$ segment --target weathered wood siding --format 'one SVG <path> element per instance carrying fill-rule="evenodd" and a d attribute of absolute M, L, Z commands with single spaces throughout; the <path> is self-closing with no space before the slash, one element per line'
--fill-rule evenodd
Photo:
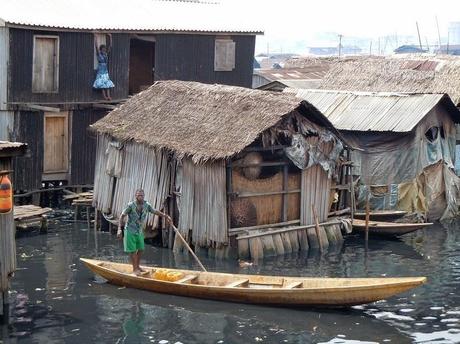
<path fill-rule="evenodd" d="M 227 211 L 226 188 L 226 169 L 224 161 L 210 162 L 198 165 L 193 163 L 190 159 L 183 159 L 182 166 L 181 177 L 176 179 L 179 187 L 180 185 L 179 216 L 179 229 L 184 236 L 188 238 L 190 229 L 192 233 L 192 238 L 191 242 L 195 245 L 202 247 L 218 247 L 223 244 L 228 244 L 228 238 Z"/>
<path fill-rule="evenodd" d="M 301 190 L 301 225 L 306 225 L 316 223 L 313 215 L 312 206 L 315 208 L 319 223 L 327 220 L 329 210 L 330 196 L 331 180 L 320 165 L 315 165 L 302 171 Z"/>
<path fill-rule="evenodd" d="M 89 126 L 106 115 L 108 110 L 85 108 L 87 109 L 74 110 L 72 114 L 71 125 L 72 130 L 71 145 L 71 184 L 78 185 L 93 184 L 94 180 L 95 165 L 96 159 L 96 150 L 97 144 L 96 133 L 90 131 Z"/>
<path fill-rule="evenodd" d="M 8 66 L 9 44 L 9 29 L 5 27 L 0 27 L 0 111 L 7 109 L 7 98 Z"/>
<path fill-rule="evenodd" d="M 232 71 L 224 71 L 218 72 L 214 71 L 214 63 L 215 35 L 164 34 L 156 36 L 155 57 L 155 80 L 162 80 L 175 79 L 189 81 L 197 81 L 207 83 L 216 83 L 248 87 L 250 88 L 252 84 L 253 62 L 255 45 L 255 36 L 232 36 L 231 38 L 236 44 L 235 69 Z"/>
<path fill-rule="evenodd" d="M 14 123 L 14 112 L 12 111 L 6 111 L 0 110 L 0 140 L 5 141 L 11 141 L 11 137 L 13 133 Z"/>
<path fill-rule="evenodd" d="M 124 144 L 123 148 L 118 151 L 122 160 L 121 169 L 115 174 L 109 175 L 107 171 L 113 163 L 109 161 L 108 149 L 112 140 L 108 135 L 99 135 L 98 137 L 93 205 L 98 209 L 106 213 L 110 212 L 115 218 L 119 217 L 129 201 L 134 200 L 135 191 L 139 188 L 143 188 L 145 192 L 145 199 L 149 201 L 155 209 L 162 209 L 169 194 L 171 179 L 171 165 L 167 155 L 146 146 L 129 142 Z M 149 216 L 147 223 L 155 228 L 157 223 L 153 216 Z"/>
<path fill-rule="evenodd" d="M 0 214 L 0 292 L 8 291 L 8 274 L 15 271 L 16 267 L 16 248 L 14 228 L 13 212 L 6 214 Z M 11 158 L 0 158 L 0 170 L 11 170 Z"/>
<path fill-rule="evenodd" d="M 15 182 L 14 186 L 15 190 L 31 190 L 41 188 L 43 165 L 44 149 L 43 120 L 44 116 L 43 112 L 16 111 L 14 117 L 14 141 L 23 142 L 28 144 L 29 153 L 27 156 L 14 158 L 14 178 Z"/>
<path fill-rule="evenodd" d="M 8 95 L 8 102 L 43 102 L 86 102 L 103 99 L 100 91 L 95 91 L 92 87 L 96 73 L 94 69 L 94 34 L 85 32 L 65 32 L 39 31 L 20 29 L 10 29 L 10 49 L 9 53 L 10 61 L 9 69 L 10 73 Z M 33 55 L 34 35 L 51 35 L 59 37 L 59 84 L 57 93 L 32 93 L 32 75 Z M 129 51 L 129 34 L 113 34 L 112 48 L 109 57 L 109 74 L 115 85 L 112 95 L 112 99 L 125 99 L 128 95 Z"/>

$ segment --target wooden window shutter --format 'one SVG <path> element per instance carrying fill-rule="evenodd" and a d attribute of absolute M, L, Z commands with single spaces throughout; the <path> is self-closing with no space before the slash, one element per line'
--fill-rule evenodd
<path fill-rule="evenodd" d="M 235 56 L 236 48 L 235 50 L 236 45 L 234 41 L 230 39 L 215 39 L 215 48 L 214 71 L 230 71 L 234 70 L 235 66 Z"/>
<path fill-rule="evenodd" d="M 59 68 L 59 38 L 56 36 L 44 36 L 38 35 L 34 37 L 32 77 L 32 92 L 37 93 L 53 93 L 58 92 Z"/>

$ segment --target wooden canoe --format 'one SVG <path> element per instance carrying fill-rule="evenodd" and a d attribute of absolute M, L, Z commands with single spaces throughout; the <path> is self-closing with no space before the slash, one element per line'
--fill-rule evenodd
<path fill-rule="evenodd" d="M 407 211 L 395 210 L 374 210 L 370 212 L 369 216 L 370 220 L 379 221 L 388 221 L 396 219 L 401 217 L 407 214 Z M 365 211 L 357 211 L 354 213 L 354 217 L 360 219 L 365 219 L 365 215 L 366 215 Z"/>
<path fill-rule="evenodd" d="M 104 278 L 113 284 L 128 287 L 175 295 L 235 302 L 298 307 L 309 306 L 335 308 L 364 304 L 384 299 L 418 286 L 426 282 L 426 277 L 376 278 L 321 278 L 287 277 L 252 275 L 206 272 L 187 270 L 167 269 L 185 274 L 181 280 L 174 282 L 155 279 L 151 277 L 157 268 L 149 267 L 141 267 L 148 272 L 142 276 L 133 275 L 131 265 L 90 259 L 80 258 L 83 263 L 94 273 Z"/>
<path fill-rule="evenodd" d="M 393 237 L 403 235 L 417 230 L 426 227 L 430 226 L 434 223 L 407 223 L 387 222 L 373 221 L 369 221 L 369 234 L 372 235 L 388 236 Z M 365 220 L 355 219 L 353 221 L 353 229 L 364 234 L 365 230 Z"/>

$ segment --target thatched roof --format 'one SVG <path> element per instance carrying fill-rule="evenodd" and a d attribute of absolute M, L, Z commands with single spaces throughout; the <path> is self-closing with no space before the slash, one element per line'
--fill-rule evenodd
<path fill-rule="evenodd" d="M 425 93 L 446 93 L 451 97 L 455 104 L 460 104 L 460 58 L 451 56 L 406 55 L 399 57 L 378 58 L 374 57 L 365 58 L 361 57 L 353 59 L 339 60 L 333 65 L 320 84 L 320 89 L 355 91 L 371 91 Z"/>
<path fill-rule="evenodd" d="M 255 90 L 232 86 L 202 84 L 195 82 L 173 81 L 159 81 L 146 90 L 132 97 L 125 103 L 91 126 L 100 133 L 108 134 L 121 141 L 131 140 L 160 149 L 168 149 L 180 157 L 191 156 L 195 162 L 229 157 L 239 152 L 256 140 L 261 133 L 274 126 L 286 115 L 296 110 L 307 116 L 310 121 L 328 129 L 340 136 L 329 121 L 315 108 L 305 101 L 295 97 L 296 95 Z"/>

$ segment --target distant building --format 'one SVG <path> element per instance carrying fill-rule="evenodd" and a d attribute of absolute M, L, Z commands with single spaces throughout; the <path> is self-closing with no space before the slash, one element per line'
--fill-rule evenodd
<path fill-rule="evenodd" d="M 394 50 L 394 53 L 398 54 L 417 53 L 424 53 L 428 51 L 428 50 L 420 48 L 419 46 L 415 45 L 402 45 Z"/>
<path fill-rule="evenodd" d="M 326 73 L 330 65 L 324 65 L 317 65 L 308 67 L 300 68 L 267 69 L 265 70 L 262 69 L 254 71 L 252 87 L 267 90 L 272 90 L 281 91 L 284 87 L 303 88 L 317 88 L 321 79 Z"/>
<path fill-rule="evenodd" d="M 435 52 L 435 53 L 439 54 L 443 54 L 454 55 L 460 56 L 460 44 L 450 44 L 448 45 L 441 45 L 441 47 L 436 49 Z"/>
<path fill-rule="evenodd" d="M 334 46 L 336 47 L 309 47 L 308 50 L 310 54 L 322 56 L 330 56 L 337 55 L 339 54 L 339 50 L 338 46 Z M 356 46 L 342 46 L 341 51 L 340 50 L 341 55 L 357 55 L 362 53 L 362 49 L 360 47 Z"/>

